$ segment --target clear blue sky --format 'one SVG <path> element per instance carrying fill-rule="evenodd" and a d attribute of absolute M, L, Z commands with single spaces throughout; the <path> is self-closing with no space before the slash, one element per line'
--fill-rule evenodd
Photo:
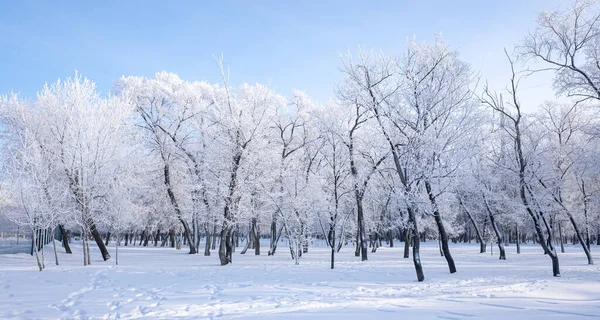
<path fill-rule="evenodd" d="M 504 47 L 512 48 L 534 25 L 540 9 L 554 9 L 559 0 L 507 0 L 341 1 L 274 1 L 117 1 L 3 1 L 0 5 L 0 95 L 13 90 L 31 98 L 47 82 L 73 75 L 75 69 L 95 82 L 104 94 L 112 87 L 113 81 L 123 75 L 151 76 L 158 71 L 166 70 L 177 73 L 184 79 L 216 82 L 220 80 L 219 70 L 213 56 L 224 55 L 226 64 L 230 67 L 232 84 L 259 82 L 269 84 L 281 94 L 289 95 L 291 88 L 302 89 L 320 101 L 332 96 L 335 85 L 341 76 L 339 53 L 357 49 L 358 45 L 368 48 L 374 47 L 387 52 L 402 52 L 408 36 L 431 42 L 437 32 L 441 32 L 451 46 L 460 50 L 463 59 L 469 62 L 493 85 L 503 83 L 507 74 L 502 51 Z M 546 77 L 531 82 L 529 92 L 533 92 L 551 81 Z M 527 94 L 538 98 L 551 91 Z"/>

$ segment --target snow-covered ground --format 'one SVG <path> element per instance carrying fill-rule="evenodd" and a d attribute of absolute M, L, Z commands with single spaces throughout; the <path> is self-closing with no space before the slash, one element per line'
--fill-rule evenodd
<path fill-rule="evenodd" d="M 120 266 L 114 266 L 114 259 L 103 262 L 96 251 L 91 266 L 82 266 L 81 246 L 74 245 L 74 255 L 60 254 L 61 266 L 55 266 L 50 250 L 45 271 L 38 273 L 33 257 L 26 254 L 0 255 L 0 319 L 77 319 L 81 318 L 126 319 L 224 318 L 281 319 L 483 319 L 542 319 L 555 318 L 582 319 L 600 318 L 600 266 L 587 266 L 585 257 L 578 246 L 568 246 L 566 254 L 560 254 L 562 278 L 551 277 L 550 261 L 535 244 L 523 246 L 521 255 L 516 255 L 514 246 L 507 247 L 507 261 L 501 261 L 489 254 L 478 254 L 478 244 L 456 244 L 451 246 L 459 272 L 450 275 L 435 243 L 424 244 L 422 248 L 426 279 L 424 283 L 417 283 L 411 259 L 402 259 L 402 248 L 381 248 L 364 263 L 354 256 L 352 248 L 346 246 L 337 257 L 336 269 L 329 270 L 329 252 L 324 248 L 311 248 L 296 267 L 291 259 L 286 246 L 282 242 L 275 257 L 234 254 L 234 264 L 225 267 L 219 266 L 217 256 L 191 255 L 169 248 L 120 247 Z"/>

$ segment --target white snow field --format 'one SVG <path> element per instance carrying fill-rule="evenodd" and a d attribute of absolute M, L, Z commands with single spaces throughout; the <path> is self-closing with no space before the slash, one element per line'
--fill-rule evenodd
<path fill-rule="evenodd" d="M 49 250 L 44 272 L 36 271 L 34 258 L 26 254 L 0 254 L 0 318 L 5 319 L 230 319 L 239 318 L 262 319 L 417 319 L 600 319 L 600 267 L 587 265 L 580 247 L 568 245 L 566 253 L 560 255 L 562 278 L 551 277 L 550 258 L 543 255 L 538 245 L 523 245 L 522 254 L 517 255 L 515 246 L 507 246 L 507 261 L 499 261 L 496 255 L 479 254 L 477 244 L 453 244 L 451 248 L 459 273 L 449 275 L 444 258 L 440 257 L 436 243 L 423 243 L 422 252 L 426 280 L 420 284 L 416 280 L 412 260 L 402 258 L 401 242 L 394 248 L 382 247 L 364 263 L 355 258 L 351 247 L 344 248 L 337 257 L 336 269 L 329 270 L 329 251 L 325 248 L 312 248 L 295 266 L 285 245 L 281 243 L 275 256 L 234 253 L 233 265 L 219 266 L 217 256 L 188 255 L 185 250 L 179 251 L 169 248 L 120 247 L 120 266 L 114 266 L 114 258 L 104 263 L 95 250 L 91 266 L 82 266 L 81 246 L 73 245 L 74 255 L 59 254 L 61 266 L 55 266 Z M 594 246 L 592 250 L 597 253 L 600 248 Z"/>

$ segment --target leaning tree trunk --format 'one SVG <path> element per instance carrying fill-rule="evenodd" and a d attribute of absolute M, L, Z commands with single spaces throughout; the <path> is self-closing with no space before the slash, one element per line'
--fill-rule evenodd
<path fill-rule="evenodd" d="M 182 224 L 184 229 L 184 233 L 190 250 L 189 254 L 196 254 L 196 248 L 191 240 L 190 235 L 190 229 L 188 223 L 183 219 L 181 211 L 174 193 L 170 181 L 170 169 L 169 164 L 165 161 L 163 169 L 164 179 L 164 186 L 165 184 L 168 197 L 178 219 Z"/>
<path fill-rule="evenodd" d="M 396 145 L 391 139 L 382 122 L 378 108 L 379 104 L 375 101 L 375 97 L 371 89 L 368 90 L 373 100 L 373 110 L 380 127 L 390 147 L 396 171 L 404 188 L 404 194 L 408 199 L 411 192 L 411 187 L 408 178 L 407 171 L 403 170 L 398 152 L 397 153 Z M 421 282 L 425 279 L 420 258 L 420 243 L 418 223 L 417 224 L 416 213 L 411 203 L 407 208 L 409 219 L 409 224 L 412 228 L 413 234 L 413 260 L 418 281 Z"/>
<path fill-rule="evenodd" d="M 93 237 L 101 253 L 102 257 L 104 261 L 108 260 L 111 257 L 106 247 L 100 234 L 96 228 L 95 224 L 91 218 L 89 218 L 89 225 L 92 237 Z"/>
<path fill-rule="evenodd" d="M 68 241 L 68 237 L 67 230 L 62 226 L 64 225 L 59 225 L 59 227 L 62 237 L 62 244 L 67 254 L 72 254 L 72 252 Z"/>
<path fill-rule="evenodd" d="M 483 196 L 483 200 L 490 220 L 490 222 L 495 233 L 497 238 L 497 242 L 500 253 L 499 259 L 502 260 L 506 260 L 505 250 L 504 247 L 503 238 L 501 233 L 495 221 L 495 217 L 491 210 L 491 209 L 484 194 Z"/>
<path fill-rule="evenodd" d="M 505 250 L 502 235 L 495 221 L 494 217 L 490 213 L 490 221 L 497 237 L 497 242 L 500 253 L 499 259 L 502 260 L 506 260 Z"/>
<path fill-rule="evenodd" d="M 37 264 L 40 272 L 44 269 L 43 268 L 40 260 L 38 251 L 37 234 L 37 230 L 34 229 L 32 233 L 33 233 L 32 239 L 32 251 L 34 252 L 36 259 Z"/>
<path fill-rule="evenodd" d="M 433 214 L 438 230 L 442 247 L 442 251 L 447 262 L 449 269 L 450 273 L 455 273 L 456 269 L 455 264 L 450 252 L 448 242 L 448 238 L 437 204 L 435 195 L 433 194 L 431 186 L 428 180 L 425 180 L 425 185 L 428 196 L 433 209 Z"/>
<path fill-rule="evenodd" d="M 480 253 L 485 253 L 486 251 L 486 244 L 483 238 L 479 228 L 477 224 L 470 211 L 467 209 L 459 195 L 458 199 L 460 204 L 464 210 L 472 224 L 475 230 L 476 235 L 477 239 L 480 244 Z"/>
<path fill-rule="evenodd" d="M 578 225 L 570 211 L 566 209 L 567 208 L 563 206 L 563 207 L 566 211 L 570 221 L 574 229 L 577 238 L 581 245 L 588 260 L 588 265 L 593 265 L 594 263 L 589 247 L 586 245 L 586 241 L 584 240 L 581 232 L 579 229 Z"/>
<path fill-rule="evenodd" d="M 251 222 L 248 234 L 246 243 L 240 254 L 245 254 L 247 251 L 251 246 L 253 242 L 253 231 L 252 224 Z"/>

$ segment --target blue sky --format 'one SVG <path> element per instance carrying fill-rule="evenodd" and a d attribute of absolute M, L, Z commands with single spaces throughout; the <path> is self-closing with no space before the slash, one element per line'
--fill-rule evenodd
<path fill-rule="evenodd" d="M 44 83 L 73 75 L 75 70 L 96 82 L 102 93 L 109 92 L 114 80 L 123 75 L 151 76 L 155 73 L 164 70 L 177 73 L 186 80 L 220 81 L 220 74 L 213 56 L 224 55 L 226 64 L 230 67 L 232 85 L 244 82 L 269 84 L 281 94 L 288 95 L 292 88 L 302 89 L 320 101 L 334 96 L 334 87 L 341 77 L 339 52 L 356 51 L 357 46 L 401 53 L 408 37 L 431 42 L 440 31 L 451 46 L 459 50 L 463 59 L 471 64 L 493 86 L 501 87 L 507 76 L 503 47 L 512 48 L 535 26 L 535 20 L 540 10 L 557 8 L 559 0 L 508 0 L 498 1 L 476 0 L 372 1 L 349 1 L 181 1 L 4 1 L 0 6 L 0 94 L 15 91 L 32 98 Z M 530 106 L 541 102 L 542 97 L 551 98 L 550 77 L 540 75 L 524 84 L 523 98 Z"/>

